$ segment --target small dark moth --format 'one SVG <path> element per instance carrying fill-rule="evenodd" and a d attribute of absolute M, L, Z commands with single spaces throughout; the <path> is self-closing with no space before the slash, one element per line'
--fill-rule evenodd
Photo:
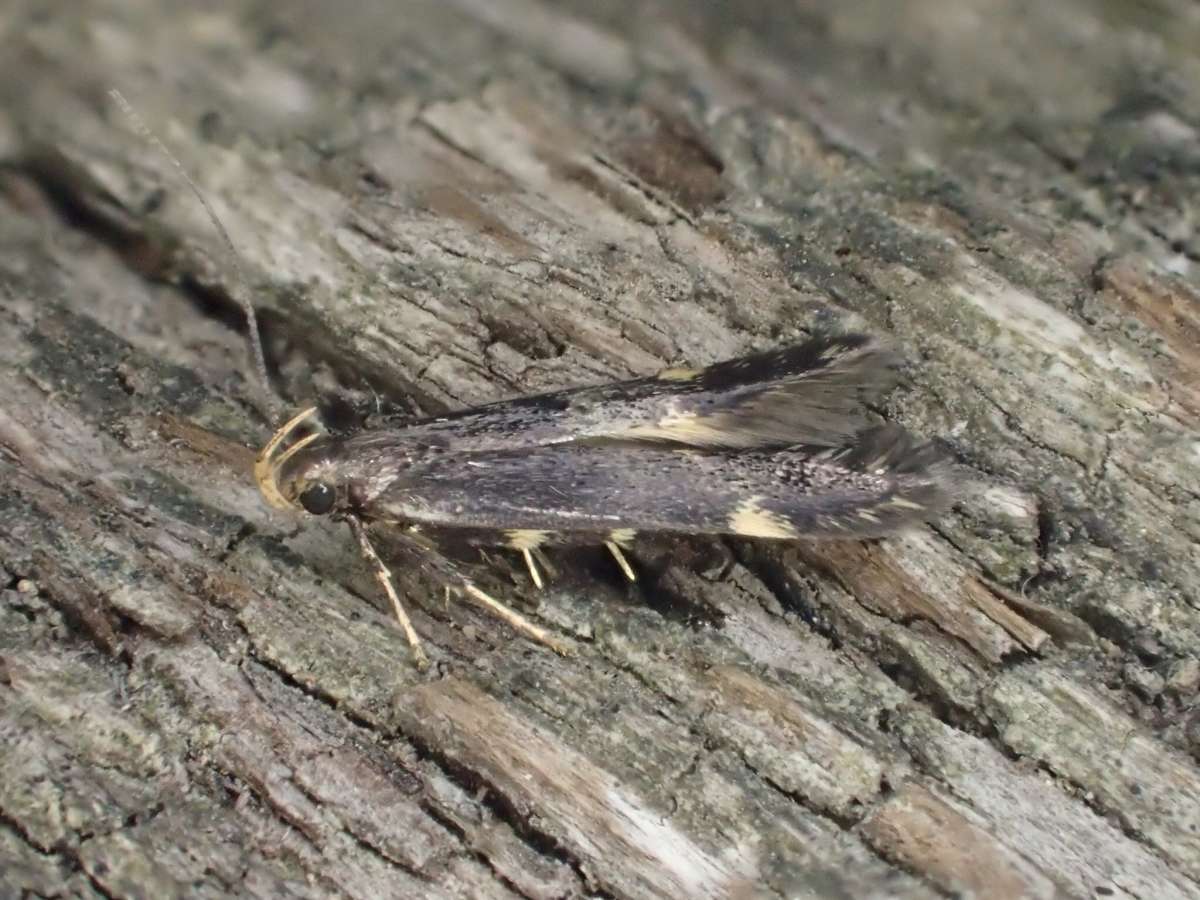
<path fill-rule="evenodd" d="M 879 536 L 940 514 L 952 500 L 945 463 L 934 446 L 917 442 L 899 425 L 870 425 L 864 406 L 895 385 L 899 357 L 867 336 L 830 336 L 697 369 L 667 369 L 649 377 L 510 400 L 438 417 L 367 430 L 345 438 L 310 431 L 316 408 L 305 409 L 278 429 L 257 457 L 254 476 L 270 504 L 347 522 L 391 602 L 419 667 L 428 664 L 421 643 L 368 536 L 368 527 L 383 523 L 460 589 L 533 638 L 562 652 L 566 649 L 549 634 L 490 596 L 438 555 L 428 536 L 444 529 L 467 530 L 476 542 L 519 550 L 536 585 L 543 583 L 536 559 L 545 545 L 588 542 L 605 545 L 629 580 L 636 576 L 623 552 L 640 532 L 793 540 L 802 537 L 859 538 Z M 236 249 L 200 196 L 236 261 Z M 256 364 L 265 383 L 261 346 L 254 345 Z M 247 309 L 251 335 L 257 338 L 252 309 Z"/>

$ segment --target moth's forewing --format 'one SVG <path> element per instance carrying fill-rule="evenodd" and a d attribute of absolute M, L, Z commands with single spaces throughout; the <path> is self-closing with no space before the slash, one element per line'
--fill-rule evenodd
<path fill-rule="evenodd" d="M 485 528 L 508 533 L 508 543 L 535 546 L 557 533 L 582 531 L 600 534 L 650 532 L 740 535 L 783 540 L 802 536 L 863 537 L 887 533 L 907 523 L 931 517 L 945 507 L 947 498 L 936 468 L 910 465 L 910 455 L 928 455 L 924 447 L 912 448 L 902 429 L 886 428 L 892 443 L 908 449 L 894 450 L 883 437 L 872 439 L 871 455 L 881 463 L 874 471 L 860 471 L 804 448 L 765 452 L 700 452 L 653 445 L 568 443 L 511 451 L 433 455 L 414 462 L 385 489 L 367 500 L 360 509 L 366 518 L 443 527 Z"/>
<path fill-rule="evenodd" d="M 827 447 L 840 446 L 865 425 L 863 404 L 890 388 L 896 382 L 898 359 L 894 353 L 865 335 L 816 338 L 803 344 L 739 358 L 701 369 L 666 369 L 655 376 L 514 399 L 397 427 L 405 441 L 433 443 L 462 452 L 514 449 L 592 438 L 667 441 L 691 446 L 732 448 L 783 447 L 799 444 Z M 367 452 L 390 438 L 374 431 L 347 440 L 346 453 Z"/>

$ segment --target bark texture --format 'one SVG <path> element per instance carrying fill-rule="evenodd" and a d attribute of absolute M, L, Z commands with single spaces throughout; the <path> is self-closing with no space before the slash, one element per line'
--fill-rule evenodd
<path fill-rule="evenodd" d="M 9 0 L 0 18 L 0 876 L 7 897 L 1119 897 L 1167 900 L 1200 895 L 1200 110 L 1200 7 L 1190 0 L 727 3 L 508 0 L 44 4 Z M 119 86 L 184 163 L 234 237 L 267 333 L 277 389 L 290 406 L 333 396 L 428 414 L 523 393 L 705 363 L 837 326 L 892 336 L 913 365 L 886 414 L 954 447 L 969 490 L 955 511 L 933 526 L 873 544 L 646 544 L 641 586 L 628 592 L 599 553 L 561 552 L 548 590 L 533 592 L 512 560 L 472 561 L 474 572 L 578 650 L 558 659 L 413 570 L 396 573 L 436 666 L 420 676 L 347 532 L 267 510 L 249 475 L 253 451 L 269 433 L 246 362 L 233 269 L 200 205 L 105 96 Z"/>

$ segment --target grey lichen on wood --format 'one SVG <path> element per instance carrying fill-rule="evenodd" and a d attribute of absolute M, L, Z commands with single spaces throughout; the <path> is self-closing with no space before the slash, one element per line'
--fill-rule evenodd
<path fill-rule="evenodd" d="M 1200 551 L 1200 63 L 1200 22 L 1187 0 L 1140 4 L 833 3 L 661 4 L 458 1 L 337 5 L 94 3 L 86 15 L 19 4 L 0 31 L 0 699 L 0 881 L 8 892 L 68 896 L 633 897 L 1200 896 Z M 942 522 L 882 542 L 731 546 L 652 541 L 638 548 L 644 583 L 629 593 L 596 553 L 559 553 L 550 587 L 538 595 L 502 554 L 470 568 L 577 649 L 565 660 L 526 642 L 416 569 L 396 573 L 436 669 L 420 676 L 347 534 L 267 510 L 248 472 L 265 435 L 233 299 L 246 289 L 263 314 L 278 392 L 296 405 L 339 392 L 366 407 L 428 414 L 523 393 L 707 362 L 837 327 L 889 335 L 911 361 L 908 381 L 882 412 L 952 446 L 970 490 Z M 120 87 L 188 167 L 234 236 L 253 283 L 238 285 L 210 223 L 163 159 L 132 134 L 104 91 Z"/>

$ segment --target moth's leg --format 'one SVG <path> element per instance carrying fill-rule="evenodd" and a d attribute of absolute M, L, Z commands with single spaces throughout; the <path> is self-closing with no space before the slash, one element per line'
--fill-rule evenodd
<path fill-rule="evenodd" d="M 560 655 L 569 655 L 570 649 L 559 641 L 551 634 L 494 598 L 480 588 L 470 579 L 459 571 L 457 566 L 438 552 L 436 545 L 425 535 L 413 530 L 400 530 L 395 533 L 412 552 L 417 555 L 444 580 L 448 589 L 460 590 L 482 605 L 488 608 L 492 613 L 532 639 L 549 647 Z M 364 527 L 358 522 L 358 528 Z"/>
<path fill-rule="evenodd" d="M 535 586 L 541 590 L 544 586 L 544 581 L 538 569 L 534 554 L 551 536 L 550 532 L 541 530 L 521 529 L 506 531 L 507 547 L 520 551 Z"/>
<path fill-rule="evenodd" d="M 563 656 L 569 655 L 571 651 L 568 647 L 544 629 L 536 625 L 515 611 L 495 599 L 464 577 L 460 581 L 463 591 L 519 631 L 523 632 L 536 641 L 543 644 Z"/>
<path fill-rule="evenodd" d="M 542 570 L 551 578 L 555 578 L 557 571 L 540 547 L 521 547 L 522 556 L 534 584 L 539 589 L 544 589 L 546 578 L 542 576 Z"/>
<path fill-rule="evenodd" d="M 630 529 L 619 529 L 609 533 L 608 540 L 604 541 L 605 546 L 609 551 L 626 577 L 631 582 L 637 582 L 636 573 L 622 551 L 622 546 L 628 546 L 632 541 L 635 535 L 634 531 Z"/>
<path fill-rule="evenodd" d="M 542 589 L 544 584 L 533 555 L 532 549 L 524 546 L 521 550 L 524 560 L 533 582 L 538 589 Z"/>
<path fill-rule="evenodd" d="M 421 642 L 395 590 L 390 571 L 379 556 L 370 542 L 365 525 L 356 518 L 351 517 L 347 520 L 358 542 L 364 556 L 373 567 L 377 578 L 391 602 L 393 609 L 410 645 L 417 668 L 423 670 L 428 667 L 429 661 L 422 647 Z"/>
<path fill-rule="evenodd" d="M 605 546 L 610 552 L 625 575 L 630 582 L 636 582 L 637 578 L 636 573 L 622 551 L 619 545 L 612 541 L 606 541 Z"/>

